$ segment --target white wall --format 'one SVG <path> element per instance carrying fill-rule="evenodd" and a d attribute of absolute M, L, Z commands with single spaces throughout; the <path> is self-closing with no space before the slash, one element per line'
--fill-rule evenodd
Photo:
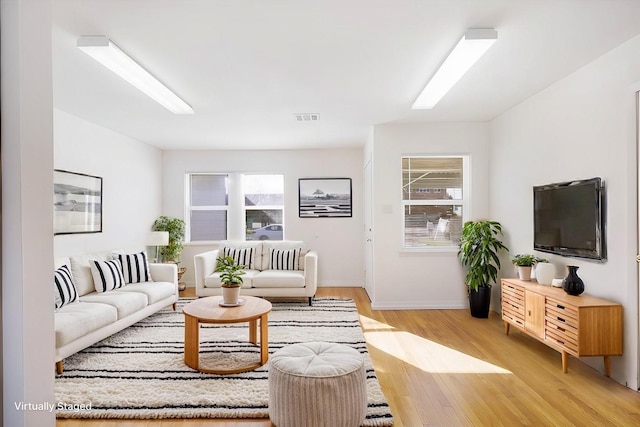
<path fill-rule="evenodd" d="M 86 234 L 56 235 L 54 239 L 56 256 L 74 255 L 106 250 L 119 249 L 141 250 L 145 248 L 145 241 L 155 219 L 161 215 L 161 183 L 162 151 L 133 139 L 61 111 L 54 109 L 54 137 L 55 143 L 54 168 L 103 177 L 103 229 L 102 233 Z"/>
<path fill-rule="evenodd" d="M 15 405 L 53 402 L 54 362 L 53 288 L 52 283 L 53 259 L 52 186 L 53 144 L 52 138 L 51 31 L 51 0 L 4 0 L 0 2 L 1 24 L 1 87 L 2 195 L 2 384 L 2 425 L 16 427 L 55 426 L 55 414 L 46 411 L 22 410 Z"/>
<path fill-rule="evenodd" d="M 285 238 L 289 240 L 303 240 L 310 249 L 318 250 L 318 278 L 320 286 L 363 286 L 363 249 L 362 166 L 362 149 L 328 149 L 321 150 L 231 151 L 165 151 L 163 165 L 163 214 L 184 219 L 185 183 L 185 174 L 191 172 L 232 172 L 283 173 L 285 177 Z M 298 179 L 312 177 L 352 178 L 353 218 L 332 218 L 302 219 L 298 217 Z M 193 243 L 185 246 L 181 266 L 188 268 L 183 278 L 189 287 L 194 285 L 192 255 L 211 249 L 216 246 Z"/>
<path fill-rule="evenodd" d="M 636 37 L 494 120 L 492 124 L 492 148 L 490 184 L 492 216 L 503 223 L 508 235 L 506 242 L 512 253 L 533 252 L 532 186 L 541 184 L 600 176 L 607 182 L 607 230 L 608 262 L 602 263 L 542 254 L 557 266 L 558 277 L 563 277 L 566 265 L 579 265 L 578 275 L 584 280 L 587 293 L 613 300 L 624 305 L 624 356 L 612 358 L 612 378 L 635 389 L 638 384 L 638 288 L 636 256 L 637 228 L 636 142 L 635 133 L 635 91 L 640 81 L 640 37 Z M 601 358 L 587 358 L 587 362 L 602 371 Z M 514 274 L 510 268 L 504 274 Z"/>
<path fill-rule="evenodd" d="M 457 258 L 457 249 L 438 252 L 406 252 L 401 250 L 402 238 L 403 210 L 401 204 L 401 156 L 409 155 L 469 154 L 471 159 L 472 196 L 469 219 L 482 219 L 488 216 L 488 191 L 489 125 L 485 123 L 451 123 L 447 124 L 391 124 L 374 126 L 373 135 L 373 186 L 374 198 L 373 202 L 374 268 L 375 287 L 373 307 L 390 309 L 401 308 L 461 308 L 468 307 L 463 271 Z"/>

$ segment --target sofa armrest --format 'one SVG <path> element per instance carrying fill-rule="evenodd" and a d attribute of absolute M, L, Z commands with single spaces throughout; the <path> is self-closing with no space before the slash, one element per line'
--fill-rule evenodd
<path fill-rule="evenodd" d="M 166 282 L 173 283 L 175 286 L 176 300 L 179 296 L 178 281 L 178 277 L 177 273 L 178 269 L 176 264 L 164 263 L 149 263 L 149 271 L 151 275 L 153 281 L 158 282 Z"/>
<path fill-rule="evenodd" d="M 149 270 L 153 281 L 162 282 L 169 282 L 173 283 L 178 284 L 177 268 L 177 264 L 167 263 L 149 263 Z"/>
<path fill-rule="evenodd" d="M 196 294 L 198 293 L 198 289 L 204 289 L 204 279 L 214 273 L 216 267 L 219 250 L 213 250 L 194 255 L 194 270 L 196 289 Z"/>
<path fill-rule="evenodd" d="M 313 250 L 309 250 L 306 254 L 304 258 L 304 266 L 305 286 L 307 289 L 307 295 L 314 296 L 317 288 L 317 264 L 318 256 L 317 251 Z"/>

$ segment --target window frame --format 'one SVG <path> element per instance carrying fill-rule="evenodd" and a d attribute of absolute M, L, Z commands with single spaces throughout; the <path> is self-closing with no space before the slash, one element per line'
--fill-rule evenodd
<path fill-rule="evenodd" d="M 401 218 L 400 222 L 401 238 L 401 252 L 458 252 L 458 244 L 453 242 L 449 245 L 435 245 L 409 246 L 406 244 L 405 207 L 410 205 L 417 206 L 440 206 L 444 205 L 457 206 L 461 206 L 462 210 L 462 226 L 470 217 L 470 213 L 472 193 L 471 186 L 471 158 L 470 154 L 404 154 L 400 156 L 400 196 L 400 206 Z M 458 158 L 462 159 L 462 199 L 436 199 L 404 200 L 403 193 L 404 189 L 403 168 L 403 160 L 408 158 L 428 158 L 432 159 L 443 158 Z"/>
<path fill-rule="evenodd" d="M 231 173 L 219 172 L 186 172 L 185 177 L 185 243 L 204 243 L 213 241 L 211 240 L 201 240 L 193 241 L 191 238 L 191 229 L 192 211 L 226 211 L 227 217 L 225 234 L 228 238 L 229 232 L 229 211 L 231 194 L 230 187 Z M 192 206 L 192 176 L 209 175 L 222 176 L 226 177 L 227 183 L 227 204 L 225 205 Z"/>
<path fill-rule="evenodd" d="M 285 215 L 286 183 L 285 174 L 280 172 L 272 172 L 268 173 L 264 172 L 249 172 L 240 174 L 242 183 L 241 189 L 242 205 L 242 217 L 244 222 L 246 223 L 247 211 L 255 211 L 280 210 L 282 218 L 281 226 L 282 228 L 282 240 L 285 240 Z M 244 187 L 244 179 L 248 176 L 253 176 L 257 175 L 261 176 L 270 175 L 278 175 L 282 177 L 282 205 L 262 205 L 246 206 L 246 195 Z M 247 231 L 245 228 L 244 236 L 244 241 L 251 241 L 247 239 Z"/>
<path fill-rule="evenodd" d="M 246 235 L 246 219 L 247 211 L 258 210 L 280 210 L 282 215 L 283 240 L 285 235 L 286 187 L 286 175 L 282 172 L 185 172 L 185 200 L 184 204 L 185 232 L 185 244 L 208 244 L 217 242 L 221 240 L 192 240 L 191 229 L 192 211 L 226 211 L 226 221 L 225 240 L 249 241 Z M 271 205 L 247 206 L 245 197 L 244 178 L 252 175 L 278 175 L 282 177 L 282 205 Z M 221 176 L 226 177 L 227 205 L 192 206 L 192 177 L 203 175 Z"/>

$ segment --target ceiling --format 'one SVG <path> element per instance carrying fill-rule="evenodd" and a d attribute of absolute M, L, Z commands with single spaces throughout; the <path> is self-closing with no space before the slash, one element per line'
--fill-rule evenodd
<path fill-rule="evenodd" d="M 640 33 L 640 0 L 180 0 L 54 0 L 53 5 L 53 67 L 54 107 L 154 146 L 165 149 L 301 149 L 363 146 L 372 124 L 405 122 L 488 121 Z M 190 104 L 195 109 L 195 115 L 174 115 L 74 47 L 81 35 L 105 35 Z M 432 110 L 411 110 L 412 102 L 467 28 L 496 28 L 499 40 Z M 320 121 L 297 122 L 295 113 L 318 113 Z"/>

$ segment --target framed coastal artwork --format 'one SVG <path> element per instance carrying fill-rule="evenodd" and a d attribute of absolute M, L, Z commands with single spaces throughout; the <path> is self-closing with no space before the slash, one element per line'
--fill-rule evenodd
<path fill-rule="evenodd" d="M 352 217 L 352 182 L 351 178 L 299 178 L 299 218 L 339 218 Z"/>
<path fill-rule="evenodd" d="M 54 174 L 54 234 L 97 233 L 102 232 L 102 177 L 55 169 Z"/>

